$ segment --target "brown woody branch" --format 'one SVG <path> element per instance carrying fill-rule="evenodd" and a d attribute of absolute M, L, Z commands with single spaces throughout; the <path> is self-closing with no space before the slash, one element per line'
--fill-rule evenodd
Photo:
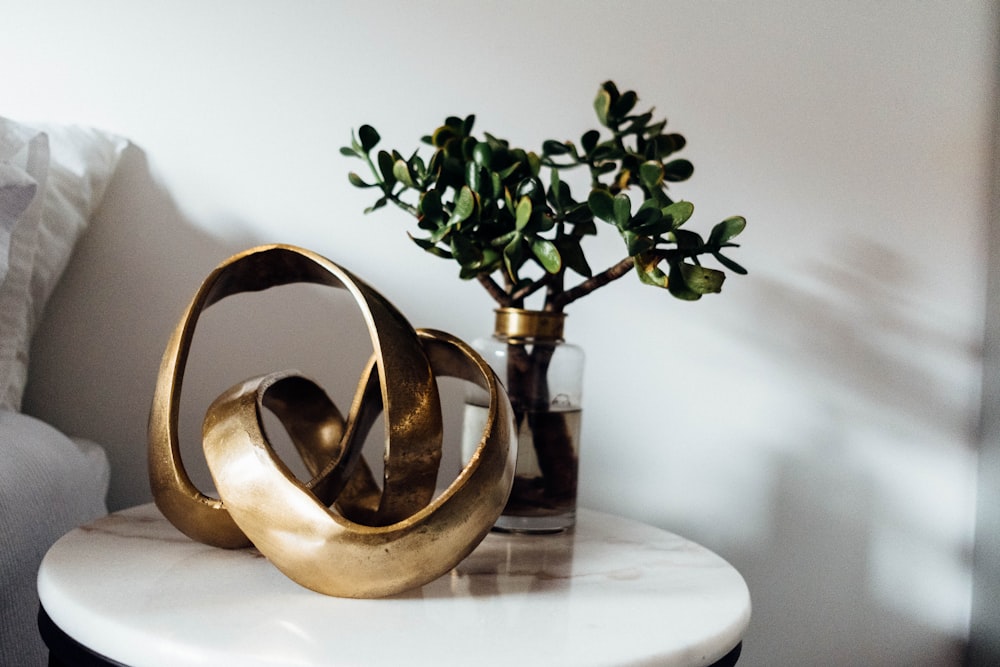
<path fill-rule="evenodd" d="M 513 300 L 509 294 L 486 273 L 478 273 L 477 279 L 490 295 L 501 307 L 508 308 L 513 306 Z"/>
<path fill-rule="evenodd" d="M 560 312 L 569 304 L 627 274 L 634 266 L 634 258 L 629 256 L 602 272 L 568 290 L 550 290 L 546 298 L 545 311 Z M 544 286 L 552 284 L 548 276 L 532 283 L 514 293 L 510 294 L 486 273 L 479 273 L 477 279 L 490 295 L 501 307 L 509 308 Z"/>
<path fill-rule="evenodd" d="M 629 256 L 600 273 L 570 289 L 554 295 L 546 309 L 558 312 L 562 311 L 568 304 L 622 277 L 634 267 L 634 258 Z"/>

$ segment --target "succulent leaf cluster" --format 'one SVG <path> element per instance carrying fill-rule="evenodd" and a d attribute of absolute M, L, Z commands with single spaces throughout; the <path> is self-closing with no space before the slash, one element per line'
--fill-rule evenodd
<path fill-rule="evenodd" d="M 683 135 L 666 132 L 666 120 L 655 120 L 653 110 L 636 113 L 637 93 L 620 91 L 610 80 L 599 88 L 593 106 L 602 129 L 589 129 L 576 141 L 545 139 L 538 153 L 513 146 L 492 134 L 473 135 L 475 116 L 451 117 L 421 141 L 434 149 L 427 160 L 418 151 L 405 155 L 396 150 L 375 150 L 382 138 L 370 124 L 361 126 L 341 154 L 363 160 L 368 166 L 370 181 L 351 171 L 349 181 L 357 187 L 376 189 L 380 194 L 367 213 L 392 203 L 415 217 L 419 233 L 409 235 L 415 244 L 431 254 L 458 262 L 461 279 L 478 279 L 502 307 L 523 307 L 526 298 L 544 289 L 544 310 L 561 311 L 570 303 L 634 270 L 643 283 L 668 289 L 673 296 L 690 301 L 721 290 L 725 272 L 702 265 L 701 257 L 710 256 L 731 272 L 745 274 L 746 270 L 723 253 L 746 226 L 744 217 L 732 216 L 713 226 L 707 238 L 683 226 L 694 214 L 693 204 L 668 196 L 668 185 L 687 180 L 693 173 L 692 163 L 675 155 L 687 145 Z M 616 228 L 626 246 L 623 259 L 595 274 L 584 251 L 583 240 L 606 225 Z M 582 168 L 589 174 L 589 191 L 578 200 L 561 173 Z M 574 286 L 566 285 L 569 271 L 579 277 Z"/>

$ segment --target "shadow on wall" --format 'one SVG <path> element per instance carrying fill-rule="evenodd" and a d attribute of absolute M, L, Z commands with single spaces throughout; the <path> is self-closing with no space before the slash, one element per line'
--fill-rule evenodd
<path fill-rule="evenodd" d="M 782 388 L 770 411 L 788 429 L 754 438 L 747 453 L 732 461 L 709 462 L 729 471 L 723 475 L 731 518 L 758 529 L 743 533 L 738 543 L 721 534 L 715 536 L 746 578 L 754 597 L 754 617 L 743 660 L 748 664 L 870 664 L 875 655 L 879 664 L 959 665 L 967 617 L 975 411 L 974 404 L 977 345 L 961 328 L 920 300 L 922 276 L 913 261 L 879 245 L 858 238 L 841 249 L 841 257 L 818 265 L 804 284 L 757 278 L 756 299 L 748 306 L 766 326 L 730 323 L 745 343 L 764 355 L 768 376 L 760 381 Z M 755 652 L 753 641 L 767 637 L 768 647 Z"/>
<path fill-rule="evenodd" d="M 775 280 L 755 278 L 758 299 L 751 307 L 773 318 L 770 327 L 746 332 L 747 337 L 786 367 L 801 369 L 810 376 L 812 392 L 842 403 L 863 418 L 884 424 L 893 419 L 906 428 L 941 430 L 948 434 L 963 433 L 967 445 L 973 446 L 976 420 L 974 397 L 954 390 L 956 386 L 971 380 L 961 375 L 972 368 L 980 356 L 978 342 L 963 334 L 963 328 L 920 297 L 929 275 L 904 256 L 877 242 L 855 237 L 840 248 L 840 257 L 818 263 L 812 272 L 811 281 L 796 286 Z"/>
<path fill-rule="evenodd" d="M 106 448 L 113 469 L 108 504 L 114 510 L 149 501 L 146 424 L 161 357 L 170 333 L 204 278 L 226 257 L 266 241 L 246 238 L 216 239 L 190 222 L 152 173 L 144 152 L 130 145 L 89 229 L 82 237 L 35 336 L 23 409 L 69 434 L 98 442 Z M 362 315 L 346 291 L 313 285 L 288 285 L 257 293 L 235 295 L 212 306 L 200 316 L 185 374 L 178 422 L 182 457 L 196 487 L 209 494 L 213 486 L 201 449 L 201 423 L 207 406 L 227 388 L 250 377 L 293 368 L 318 381 L 344 413 L 348 411 L 360 373 L 372 350 Z M 298 473 L 305 475 L 280 427 L 273 422 L 269 432 L 281 457 Z M 366 446 L 368 461 L 381 460 L 382 429 L 378 421 Z M 458 470 L 457 435 L 453 435 L 442 464 L 442 476 Z M 460 413 L 445 410 L 446 433 L 459 434 Z M 455 404 L 448 396 L 463 388 L 444 386 L 445 403 Z"/>
<path fill-rule="evenodd" d="M 78 244 L 34 338 L 24 410 L 48 421 L 68 434 L 93 440 L 106 447 L 113 470 L 108 504 L 114 509 L 150 498 L 145 470 L 146 419 L 160 360 L 169 332 L 204 274 L 235 249 L 192 227 L 151 173 L 147 158 L 141 149 L 131 144 L 126 150 L 101 207 Z"/>
<path fill-rule="evenodd" d="M 967 562 L 966 550 L 940 534 L 929 534 L 912 507 L 901 501 L 895 489 L 886 490 L 854 452 L 851 433 L 838 429 L 839 420 L 831 416 L 826 428 L 817 422 L 817 434 L 796 433 L 811 445 L 803 452 L 775 452 L 761 463 L 772 483 L 767 492 L 768 503 L 754 510 L 766 514 L 767 532 L 756 536 L 754 544 L 730 545 L 722 549 L 743 573 L 753 594 L 754 613 L 743 660 L 749 667 L 780 664 L 839 665 L 858 664 L 939 666 L 959 664 L 964 642 L 962 623 Z"/>

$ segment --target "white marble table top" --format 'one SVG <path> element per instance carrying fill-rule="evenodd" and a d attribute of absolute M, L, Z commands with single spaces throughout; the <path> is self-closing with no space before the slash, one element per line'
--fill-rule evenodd
<path fill-rule="evenodd" d="M 80 643 L 116 661 L 135 666 L 220 665 L 439 665 L 518 666 L 709 665 L 740 643 L 750 619 L 750 596 L 742 576 L 721 558 L 701 546 L 646 524 L 581 509 L 576 530 L 562 535 L 527 536 L 493 533 L 452 572 L 417 590 L 387 599 L 352 600 L 327 597 L 295 585 L 253 549 L 227 552 L 186 539 L 149 504 L 107 516 L 66 535 L 51 548 L 41 565 L 38 582 L 41 603 L 55 624 Z"/>

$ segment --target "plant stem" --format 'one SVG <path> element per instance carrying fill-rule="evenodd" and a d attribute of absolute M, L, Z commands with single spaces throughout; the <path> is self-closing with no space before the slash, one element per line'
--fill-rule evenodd
<path fill-rule="evenodd" d="M 551 300 L 551 310 L 558 312 L 570 303 L 623 276 L 634 267 L 634 258 L 629 256 L 600 273 L 570 289 L 554 295 Z"/>
<path fill-rule="evenodd" d="M 371 159 L 370 155 L 366 153 L 364 159 L 372 174 L 387 200 L 391 201 L 398 207 L 415 217 L 419 217 L 419 211 L 416 207 L 400 199 L 398 195 L 391 192 L 391 188 L 387 188 L 386 184 L 379 171 Z"/>
<path fill-rule="evenodd" d="M 476 277 L 480 283 L 497 303 L 502 307 L 512 307 L 514 300 L 509 294 L 486 273 L 479 273 Z"/>
<path fill-rule="evenodd" d="M 552 276 L 547 276 L 526 286 L 515 292 L 509 293 L 502 287 L 487 273 L 481 273 L 476 276 L 479 282 L 493 299 L 502 307 L 513 307 L 518 303 L 543 287 L 549 287 L 544 310 L 551 312 L 561 312 L 569 304 L 623 276 L 634 267 L 634 258 L 629 256 L 596 275 L 568 290 L 563 290 L 561 284 L 553 284 Z"/>
<path fill-rule="evenodd" d="M 522 343 L 508 342 L 507 387 L 519 433 L 529 432 L 541 474 L 543 493 L 540 499 L 518 498 L 513 494 L 510 502 L 516 507 L 525 503 L 530 506 L 544 499 L 545 506 L 574 500 L 576 493 L 576 457 L 571 433 L 563 413 L 550 411 L 551 399 L 548 377 L 549 366 L 555 351 L 554 344 L 538 344 L 527 346 Z"/>
<path fill-rule="evenodd" d="M 512 301 L 516 302 L 524 299 L 537 291 L 541 288 L 551 283 L 551 274 L 546 274 L 543 278 L 532 282 L 511 295 Z"/>

